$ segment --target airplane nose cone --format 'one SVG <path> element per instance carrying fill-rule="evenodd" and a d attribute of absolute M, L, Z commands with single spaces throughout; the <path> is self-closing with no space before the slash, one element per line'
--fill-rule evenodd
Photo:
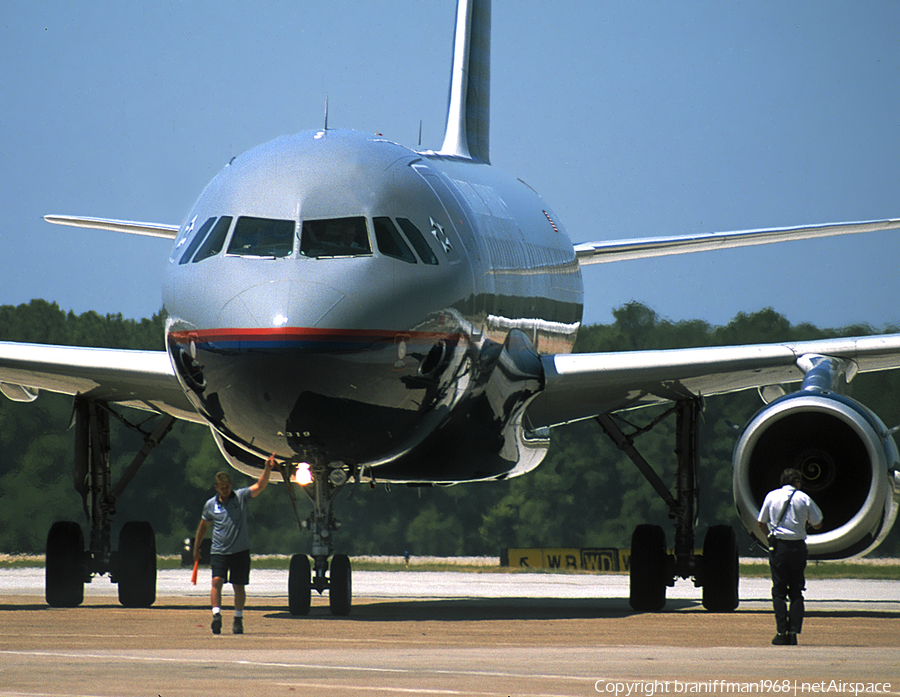
<path fill-rule="evenodd" d="M 220 311 L 215 328 L 194 333 L 181 332 L 174 350 L 182 378 L 202 413 L 226 440 L 241 444 L 256 453 L 294 453 L 303 458 L 314 452 L 328 459 L 361 462 L 396 448 L 399 435 L 412 429 L 421 417 L 425 388 L 415 373 L 417 362 L 408 359 L 410 336 L 398 343 L 390 330 L 360 330 L 361 303 L 326 282 L 304 280 L 277 280 L 258 282 L 236 294 Z M 420 350 L 424 357 L 430 346 Z"/>
<path fill-rule="evenodd" d="M 339 289 L 319 282 L 300 280 L 273 280 L 257 284 L 239 293 L 223 307 L 217 321 L 219 327 L 246 327 L 265 328 L 294 327 L 315 328 L 336 323 L 339 315 L 359 308 L 358 303 Z"/>

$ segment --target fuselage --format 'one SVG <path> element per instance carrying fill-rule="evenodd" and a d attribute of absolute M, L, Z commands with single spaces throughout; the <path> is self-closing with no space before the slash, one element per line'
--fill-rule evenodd
<path fill-rule="evenodd" d="M 538 353 L 570 351 L 582 316 L 582 283 L 572 244 L 545 202 L 523 182 L 503 176 L 486 164 L 416 152 L 374 135 L 344 130 L 308 131 L 268 142 L 234 159 L 207 186 L 182 224 L 168 266 L 164 290 L 168 350 L 186 393 L 211 426 L 221 449 L 238 468 L 251 471 L 271 452 L 287 460 L 345 463 L 378 480 L 444 482 L 499 478 L 529 470 L 541 460 L 547 441 L 521 427 L 521 412 L 542 381 Z"/>

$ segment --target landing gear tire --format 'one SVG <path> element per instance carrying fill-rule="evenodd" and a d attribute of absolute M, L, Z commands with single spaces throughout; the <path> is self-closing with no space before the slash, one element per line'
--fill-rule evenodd
<path fill-rule="evenodd" d="M 654 612 L 662 610 L 665 605 L 667 556 L 664 530 L 660 526 L 643 524 L 636 527 L 632 536 L 630 566 L 630 594 L 629 603 L 634 610 L 641 612 Z"/>
<path fill-rule="evenodd" d="M 333 556 L 330 565 L 329 598 L 329 603 L 332 614 L 338 616 L 346 616 L 350 614 L 352 602 L 352 576 L 350 560 L 347 555 L 339 554 Z"/>
<path fill-rule="evenodd" d="M 708 610 L 714 612 L 730 612 L 736 609 L 739 603 L 739 566 L 737 538 L 731 526 L 718 525 L 710 527 L 704 539 L 703 556 L 703 572 L 702 605 Z"/>
<path fill-rule="evenodd" d="M 116 581 L 118 585 L 118 598 L 122 606 L 132 608 L 149 608 L 156 600 L 157 562 L 156 555 L 155 535 L 150 523 L 143 521 L 129 521 L 123 526 L 119 539 L 119 548 L 116 557 Z"/>
<path fill-rule="evenodd" d="M 291 557 L 290 564 L 288 586 L 289 613 L 294 616 L 303 616 L 309 614 L 311 605 L 311 570 L 309 558 L 304 554 L 296 554 Z"/>
<path fill-rule="evenodd" d="M 50 607 L 77 607 L 83 602 L 85 577 L 86 576 L 84 538 L 82 530 L 78 523 L 70 521 L 59 521 L 52 525 L 47 538 L 45 564 L 45 598 Z"/>

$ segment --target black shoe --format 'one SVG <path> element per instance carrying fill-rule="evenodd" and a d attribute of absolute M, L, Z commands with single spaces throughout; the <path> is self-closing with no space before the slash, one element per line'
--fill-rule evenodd
<path fill-rule="evenodd" d="M 773 638 L 771 642 L 772 645 L 788 645 L 789 643 L 788 634 L 777 633 Z"/>
<path fill-rule="evenodd" d="M 235 617 L 233 623 L 233 634 L 243 634 L 243 623 L 241 617 Z"/>
<path fill-rule="evenodd" d="M 786 644 L 789 645 L 798 645 L 797 634 L 793 632 L 789 632 L 787 635 L 787 639 Z"/>
<path fill-rule="evenodd" d="M 212 633 L 217 635 L 221 633 L 222 622 L 222 618 L 220 613 L 214 613 L 211 625 Z"/>

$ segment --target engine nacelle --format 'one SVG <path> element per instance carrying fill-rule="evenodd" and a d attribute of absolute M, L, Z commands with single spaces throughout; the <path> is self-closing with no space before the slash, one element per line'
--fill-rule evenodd
<path fill-rule="evenodd" d="M 764 538 L 756 521 L 762 501 L 769 491 L 778 487 L 782 471 L 790 466 L 803 473 L 803 489 L 823 509 L 824 526 L 807 537 L 809 556 L 814 559 L 841 559 L 863 554 L 875 548 L 889 532 L 896 516 L 900 497 L 894 485 L 897 478 L 898 449 L 881 420 L 866 407 L 845 396 L 826 391 L 803 390 L 780 398 L 759 411 L 745 429 L 735 448 L 733 460 L 733 488 L 737 510 L 746 529 L 763 542 Z"/>

